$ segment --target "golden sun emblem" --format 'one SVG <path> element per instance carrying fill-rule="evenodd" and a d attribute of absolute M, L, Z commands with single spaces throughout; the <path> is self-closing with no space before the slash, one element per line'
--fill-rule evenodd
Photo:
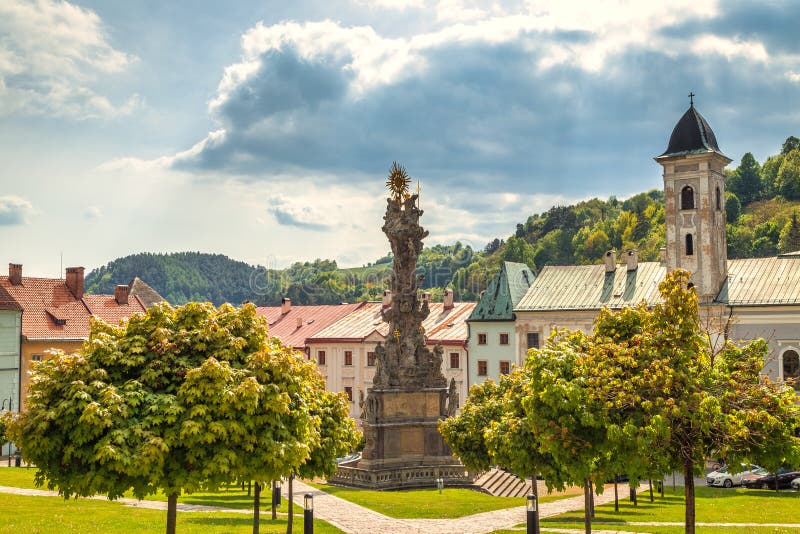
<path fill-rule="evenodd" d="M 392 193 L 392 198 L 398 202 L 400 202 L 404 199 L 409 197 L 409 190 L 408 188 L 411 180 L 404 167 L 396 162 L 393 162 L 387 179 L 386 184 Z"/>

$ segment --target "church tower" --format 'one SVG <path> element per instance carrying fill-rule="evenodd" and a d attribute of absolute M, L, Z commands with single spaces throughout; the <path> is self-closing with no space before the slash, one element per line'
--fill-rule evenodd
<path fill-rule="evenodd" d="M 692 282 L 696 288 L 700 302 L 709 302 L 717 296 L 727 276 L 726 225 L 724 187 L 724 169 L 732 160 L 721 153 L 711 127 L 692 104 L 674 127 L 667 150 L 655 159 L 663 168 L 663 174 L 666 214 L 666 259 L 668 272 L 678 268 L 692 272 Z"/>

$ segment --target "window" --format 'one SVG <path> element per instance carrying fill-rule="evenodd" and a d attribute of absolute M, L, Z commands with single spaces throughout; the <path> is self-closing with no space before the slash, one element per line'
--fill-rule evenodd
<path fill-rule="evenodd" d="M 347 366 L 352 366 L 353 364 L 353 355 L 352 351 L 344 351 L 344 365 Z"/>
<path fill-rule="evenodd" d="M 499 371 L 501 375 L 506 375 L 510 373 L 510 362 L 508 361 L 503 361 L 499 362 Z"/>
<path fill-rule="evenodd" d="M 685 239 L 685 255 L 689 256 L 693 255 L 693 238 L 692 234 L 686 234 Z"/>
<path fill-rule="evenodd" d="M 353 388 L 350 386 L 344 386 L 344 391 L 347 396 L 349 401 L 352 402 L 353 400 Z"/>
<path fill-rule="evenodd" d="M 375 361 L 376 357 L 375 352 L 367 352 L 367 366 L 375 366 Z"/>
<path fill-rule="evenodd" d="M 539 342 L 539 332 L 527 332 L 527 349 L 536 348 L 538 349 L 540 345 Z"/>
<path fill-rule="evenodd" d="M 784 380 L 795 380 L 794 387 L 796 390 L 800 390 L 800 380 L 796 380 L 800 377 L 800 355 L 797 351 L 789 349 L 782 354 L 782 376 Z"/>
<path fill-rule="evenodd" d="M 695 208 L 694 196 L 694 192 L 691 186 L 685 186 L 681 192 L 681 210 L 688 210 Z"/>
<path fill-rule="evenodd" d="M 508 345 L 509 343 L 509 334 L 507 333 L 500 333 L 499 338 L 499 344 L 502 345 Z"/>
<path fill-rule="evenodd" d="M 721 195 L 719 187 L 716 187 L 715 199 L 716 205 L 716 210 L 719 211 L 721 210 Z"/>
<path fill-rule="evenodd" d="M 453 369 L 459 369 L 460 367 L 460 354 L 456 352 L 452 353 L 450 353 L 450 368 Z"/>
<path fill-rule="evenodd" d="M 478 360 L 477 363 L 478 369 L 478 373 L 477 371 L 478 376 L 485 376 L 488 374 L 487 371 L 488 366 L 487 364 L 487 360 Z"/>
<path fill-rule="evenodd" d="M 32 355 L 31 360 L 34 362 L 38 362 L 42 361 L 43 357 L 43 356 L 39 354 L 34 354 L 36 355 Z"/>
<path fill-rule="evenodd" d="M 478 336 L 478 345 L 486 345 L 487 343 L 487 334 L 485 333 L 479 333 Z"/>
<path fill-rule="evenodd" d="M 319 350 L 317 356 L 318 365 L 326 365 L 326 354 L 324 350 Z"/>

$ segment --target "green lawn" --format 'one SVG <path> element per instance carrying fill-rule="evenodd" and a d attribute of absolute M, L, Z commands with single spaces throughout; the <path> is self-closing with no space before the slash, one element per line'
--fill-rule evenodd
<path fill-rule="evenodd" d="M 66 501 L 59 497 L 32 497 L 2 494 L 2 512 L 0 516 L 0 533 L 53 534 L 71 534 L 77 532 L 84 534 L 145 533 L 164 532 L 166 523 L 166 512 L 127 507 L 122 504 L 108 501 L 80 499 Z M 179 513 L 177 517 L 177 531 L 183 534 L 244 533 L 252 532 L 252 515 L 236 513 Z M 286 530 L 286 517 L 271 521 L 269 514 L 262 514 L 260 532 L 267 534 L 283 534 Z M 335 534 L 341 531 L 321 521 L 315 521 L 315 534 Z M 302 512 L 295 516 L 293 532 L 303 532 Z"/>
<path fill-rule="evenodd" d="M 456 518 L 483 512 L 525 505 L 525 498 L 494 497 L 474 490 L 458 488 L 446 488 L 440 495 L 436 489 L 420 489 L 404 491 L 377 491 L 345 488 L 320 484 L 313 484 L 314 487 L 332 495 L 376 511 L 390 517 L 402 519 L 426 518 L 438 518 L 445 519 Z M 548 502 L 575 495 L 559 495 L 540 496 L 540 502 Z"/>
<path fill-rule="evenodd" d="M 696 487 L 696 519 L 698 523 L 800 523 L 800 493 L 788 491 L 775 492 L 771 491 Z M 647 493 L 639 494 L 639 505 L 635 506 L 626 499 L 620 501 L 620 511 L 615 513 L 613 503 L 597 507 L 593 525 L 598 529 L 606 528 L 614 530 L 636 532 L 669 533 L 683 533 L 684 527 L 623 525 L 619 523 L 632 522 L 684 522 L 684 501 L 682 488 L 677 488 L 675 493 L 667 487 L 663 501 L 657 494 L 654 503 L 650 503 Z M 548 518 L 542 519 L 541 526 L 552 528 L 583 528 L 583 510 Z M 742 527 L 698 527 L 698 532 L 707 533 L 715 532 L 724 533 L 742 532 Z M 790 533 L 798 530 L 769 527 L 758 528 L 747 527 L 747 532 Z"/>
<path fill-rule="evenodd" d="M 179 503 L 223 507 L 237 509 L 251 509 L 253 505 L 252 496 L 247 496 L 247 490 L 242 490 L 240 486 L 234 485 L 229 485 L 215 492 L 200 492 L 192 494 L 184 494 L 179 497 Z M 0 468 L 0 486 L 8 486 L 24 488 L 36 488 L 34 480 L 35 469 L 17 468 Z M 262 491 L 262 509 L 269 508 L 271 497 L 271 488 L 265 487 Z M 167 497 L 161 492 L 145 497 L 145 500 L 166 501 Z M 286 502 L 284 498 L 280 510 L 286 511 Z M 127 497 L 134 497 L 130 493 Z"/>

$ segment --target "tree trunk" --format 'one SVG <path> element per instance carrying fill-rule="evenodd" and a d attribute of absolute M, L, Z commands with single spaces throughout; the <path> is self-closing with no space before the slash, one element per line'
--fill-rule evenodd
<path fill-rule="evenodd" d="M 254 488 L 254 504 L 253 527 L 253 534 L 259 534 L 260 518 L 260 507 L 261 485 L 259 482 L 256 482 Z"/>
<path fill-rule="evenodd" d="M 591 514 L 591 518 L 594 519 L 595 517 L 595 490 L 594 483 L 590 481 L 590 487 L 589 485 L 590 493 Z"/>
<path fill-rule="evenodd" d="M 168 496 L 167 520 L 166 529 L 166 534 L 175 534 L 176 530 L 177 505 L 178 495 L 177 493 L 173 493 Z"/>
<path fill-rule="evenodd" d="M 650 501 L 652 504 L 654 501 L 653 488 L 652 483 L 652 479 L 649 479 L 648 481 L 649 485 Z"/>
<path fill-rule="evenodd" d="M 614 484 L 615 506 L 615 512 L 619 512 L 619 506 L 618 485 L 618 475 L 614 475 Z"/>
<path fill-rule="evenodd" d="M 275 502 L 274 501 L 273 497 L 275 492 L 276 486 L 276 481 L 272 481 L 271 488 L 272 489 L 270 497 L 271 501 L 271 506 L 272 518 L 273 522 L 277 517 L 276 509 L 277 507 Z"/>
<path fill-rule="evenodd" d="M 294 476 L 293 474 L 289 476 L 288 483 L 288 509 L 287 530 L 287 534 L 292 534 L 293 524 L 293 482 Z"/>
<path fill-rule="evenodd" d="M 684 464 L 685 494 L 685 534 L 695 534 L 695 493 L 693 471 L 693 466 L 692 462 L 687 460 Z"/>
<path fill-rule="evenodd" d="M 584 507 L 585 511 L 584 515 L 585 531 L 586 534 L 591 534 L 592 523 L 591 514 L 591 486 L 590 482 L 587 477 L 584 481 Z"/>

